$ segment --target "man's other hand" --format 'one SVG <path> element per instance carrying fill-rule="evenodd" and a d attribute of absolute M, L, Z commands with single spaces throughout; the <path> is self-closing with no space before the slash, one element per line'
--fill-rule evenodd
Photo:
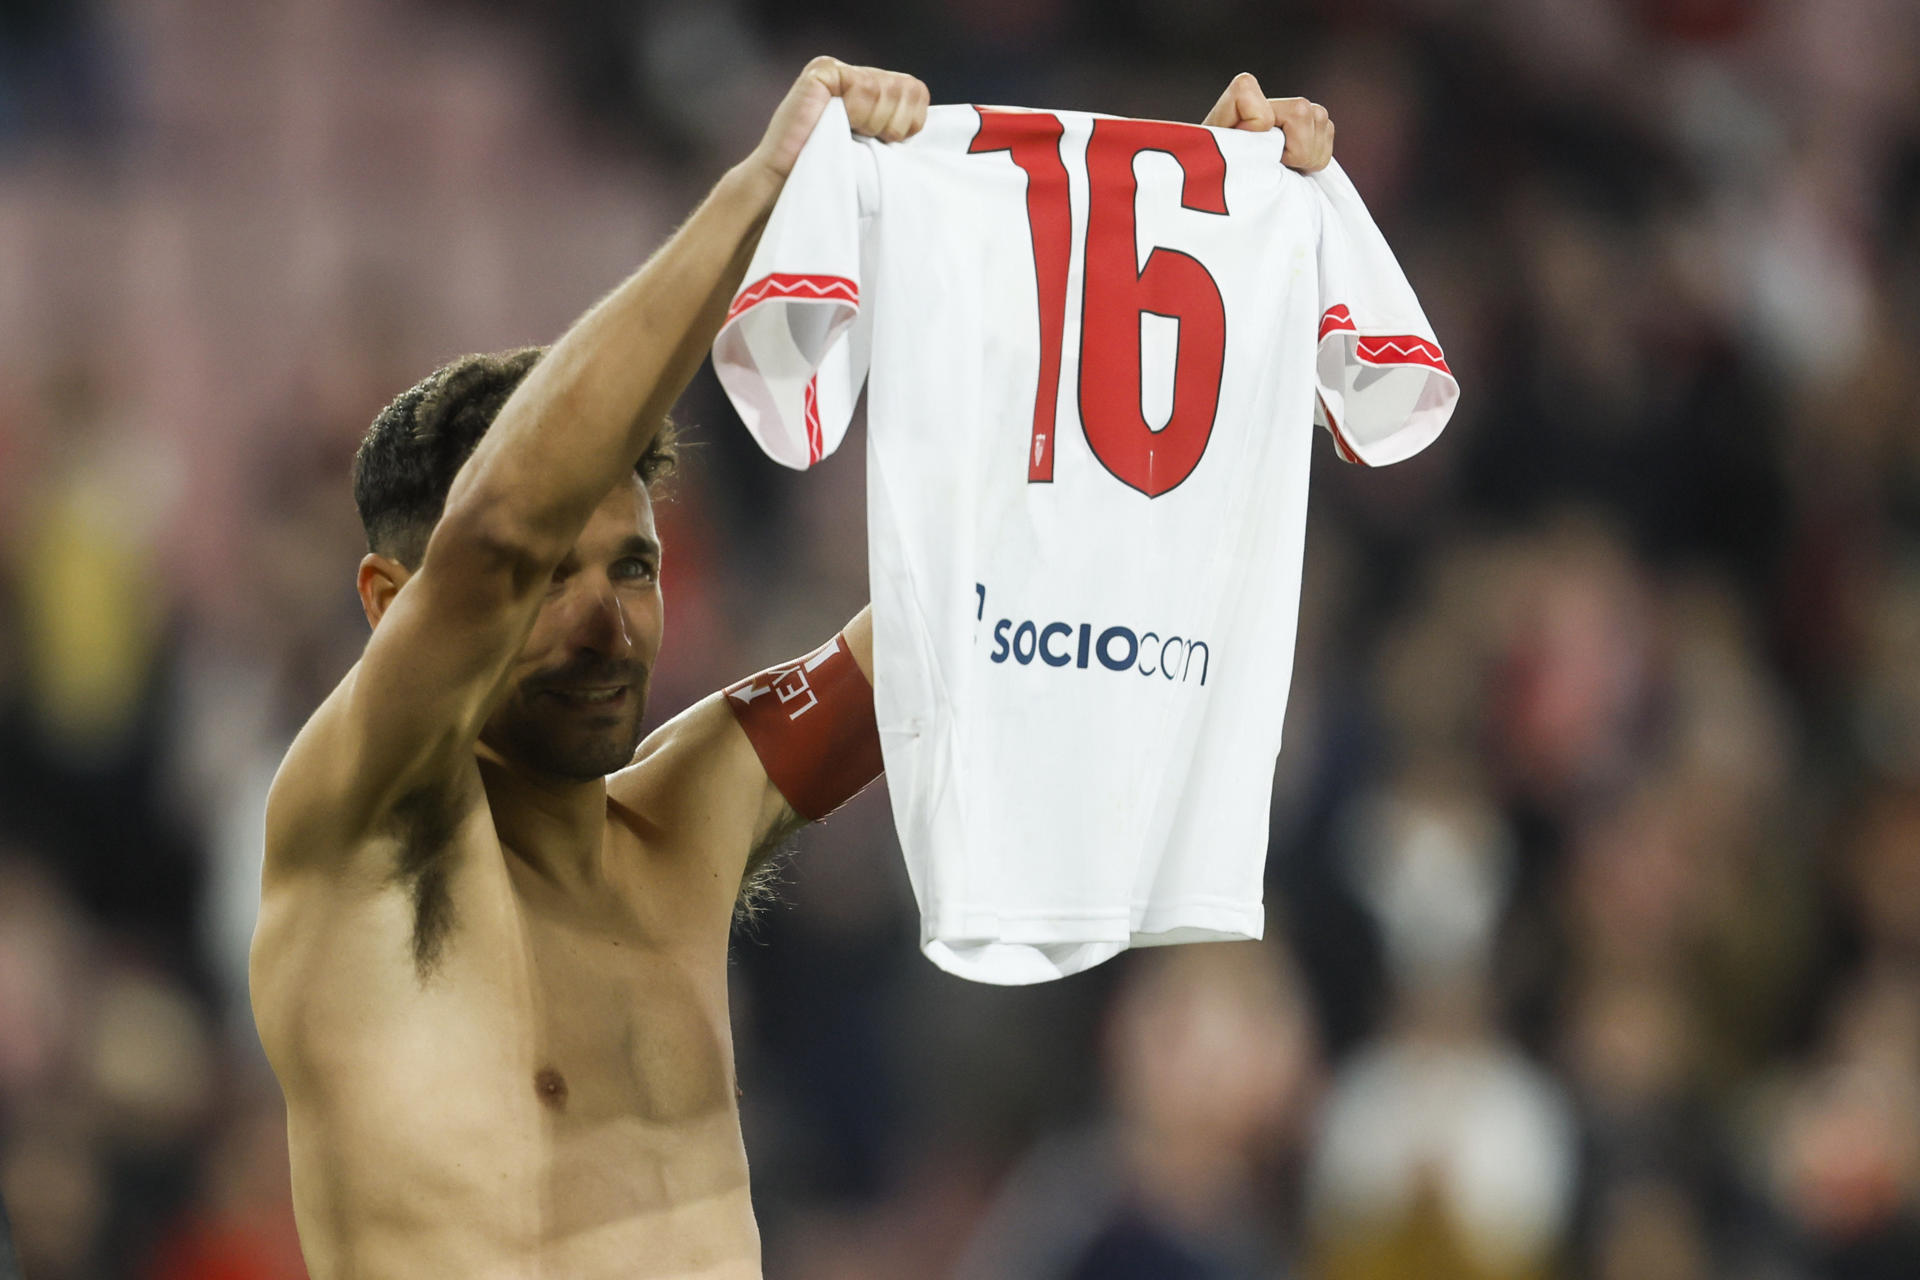
<path fill-rule="evenodd" d="M 1324 168 L 1332 157 L 1335 128 L 1325 108 L 1302 97 L 1267 99 L 1254 75 L 1243 72 L 1235 77 L 1202 123 L 1208 126 L 1263 131 L 1278 127 L 1284 131 L 1286 140 L 1282 160 L 1289 167 L 1308 173 Z"/>
<path fill-rule="evenodd" d="M 776 180 L 784 180 L 831 97 L 841 97 L 853 133 L 897 142 L 917 133 L 925 121 L 929 103 L 928 87 L 911 75 L 846 64 L 824 55 L 809 62 L 772 117 L 766 133 L 750 159 Z"/>

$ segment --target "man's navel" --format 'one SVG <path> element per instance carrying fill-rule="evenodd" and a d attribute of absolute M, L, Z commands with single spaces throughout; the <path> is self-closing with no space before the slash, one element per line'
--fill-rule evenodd
<path fill-rule="evenodd" d="M 545 1067 L 536 1072 L 534 1079 L 535 1093 L 542 1103 L 556 1111 L 564 1111 L 568 1095 L 568 1086 L 561 1072 L 551 1067 Z"/>

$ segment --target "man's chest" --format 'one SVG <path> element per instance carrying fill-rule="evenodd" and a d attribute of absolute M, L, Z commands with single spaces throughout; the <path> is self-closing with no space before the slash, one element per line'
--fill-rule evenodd
<path fill-rule="evenodd" d="M 532 894 L 518 899 L 526 998 L 515 1033 L 528 1044 L 532 1073 L 528 1085 L 541 1107 L 561 1126 L 622 1117 L 670 1125 L 730 1108 L 735 1089 L 726 999 L 723 945 L 713 955 L 662 939 L 617 904 L 579 911 Z"/>
<path fill-rule="evenodd" d="M 285 926 L 266 925 L 256 965 L 256 996 L 263 1005 L 262 1031 L 295 1085 L 310 1079 L 339 1104 L 356 1097 L 374 1113 L 438 1114 L 455 1128 L 501 1123 L 513 1116 L 561 1132 L 621 1119 L 666 1127 L 732 1111 L 733 1071 L 726 998 L 726 933 L 676 925 L 669 894 L 647 895 L 645 885 L 608 884 L 588 893 L 561 891 L 496 845 L 457 851 L 441 886 L 446 927 L 429 966 L 418 963 L 416 895 L 404 881 L 325 911 L 277 912 Z"/>

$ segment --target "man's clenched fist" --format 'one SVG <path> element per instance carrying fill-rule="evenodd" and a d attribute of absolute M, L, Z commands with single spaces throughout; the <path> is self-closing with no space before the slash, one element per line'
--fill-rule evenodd
<path fill-rule="evenodd" d="M 1255 76 L 1243 72 L 1236 76 L 1202 123 L 1209 126 L 1261 131 L 1278 127 L 1284 131 L 1286 140 L 1282 158 L 1284 165 L 1303 172 L 1313 172 L 1325 167 L 1332 157 L 1335 128 L 1325 108 L 1302 98 L 1266 99 Z"/>
<path fill-rule="evenodd" d="M 811 60 L 775 112 L 763 138 L 750 160 L 771 176 L 783 181 L 831 97 L 841 97 L 853 132 L 895 142 L 911 136 L 924 125 L 930 96 L 925 84 L 911 75 L 846 64 L 824 55 Z"/>

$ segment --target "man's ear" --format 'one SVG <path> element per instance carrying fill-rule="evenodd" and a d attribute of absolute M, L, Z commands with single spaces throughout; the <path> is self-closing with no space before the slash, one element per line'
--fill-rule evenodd
<path fill-rule="evenodd" d="M 357 578 L 357 589 L 370 627 L 376 627 L 399 590 L 412 575 L 412 571 L 395 559 L 375 553 L 368 553 L 360 562 Z"/>

